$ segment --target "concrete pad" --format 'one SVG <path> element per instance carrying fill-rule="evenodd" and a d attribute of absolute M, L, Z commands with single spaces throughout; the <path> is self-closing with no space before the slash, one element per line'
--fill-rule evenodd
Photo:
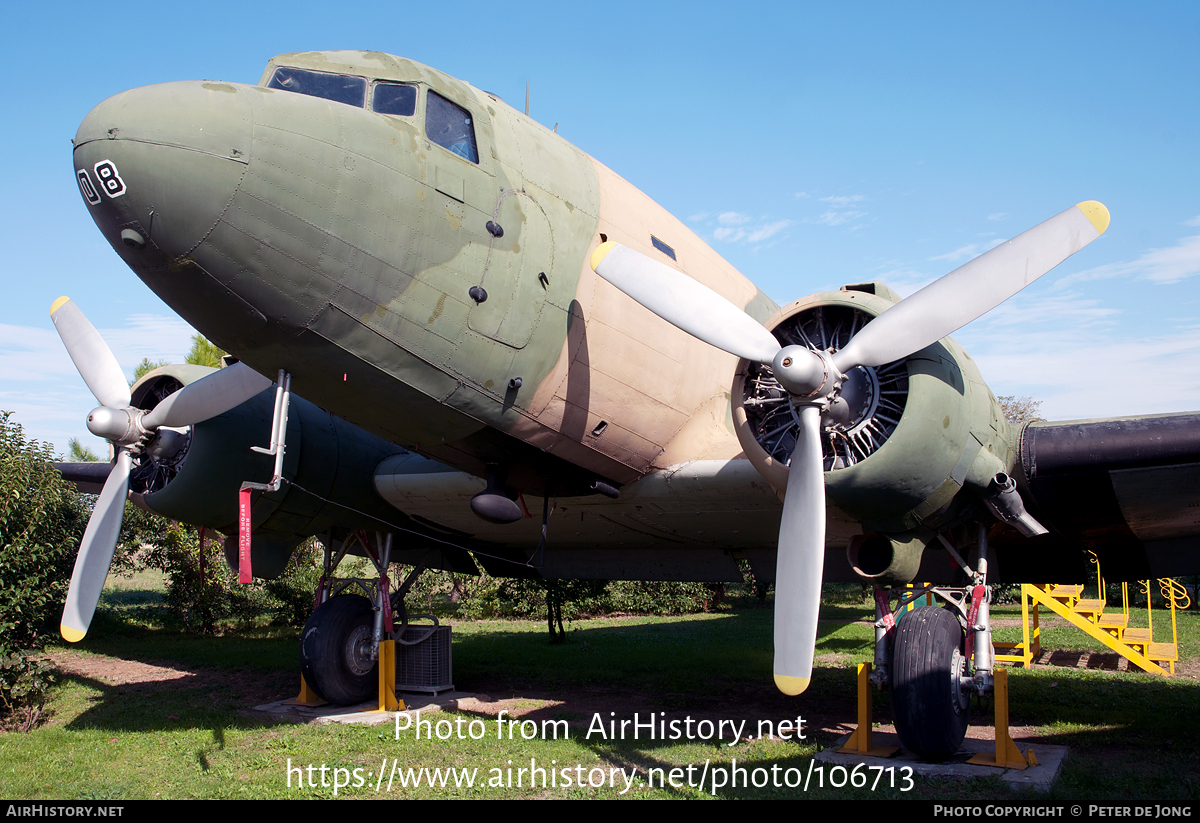
<path fill-rule="evenodd" d="M 850 735 L 846 735 L 833 747 L 819 752 L 815 757 L 818 762 L 851 767 L 858 765 L 892 767 L 904 766 L 913 768 L 913 773 L 927 777 L 951 777 L 965 780 L 996 775 L 1013 787 L 1049 792 L 1059 776 L 1068 751 L 1067 747 L 1036 743 L 1031 747 L 1018 742 L 1018 748 L 1024 753 L 1032 747 L 1040 764 L 1021 770 L 971 764 L 965 762 L 977 753 L 995 753 L 994 741 L 968 738 L 953 757 L 937 763 L 925 763 L 903 748 L 891 757 L 885 758 L 839 753 L 838 750 L 849 742 Z M 900 747 L 898 734 L 876 731 L 872 735 L 873 745 Z"/>
<path fill-rule="evenodd" d="M 278 701 L 253 707 L 252 709 L 297 722 L 334 723 L 372 725 L 394 722 L 396 712 L 381 712 L 376 710 L 377 701 L 373 700 L 356 706 L 335 706 L 327 704 L 313 707 L 293 704 L 289 701 Z M 452 691 L 442 693 L 436 696 L 416 693 L 402 693 L 398 695 L 403 701 L 407 712 L 419 711 L 426 713 L 458 708 L 461 701 L 465 703 L 487 697 L 463 692 Z"/>

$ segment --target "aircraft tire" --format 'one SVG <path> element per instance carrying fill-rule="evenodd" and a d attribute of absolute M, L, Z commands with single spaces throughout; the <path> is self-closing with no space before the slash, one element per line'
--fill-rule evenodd
<path fill-rule="evenodd" d="M 339 705 L 352 705 L 368 701 L 376 695 L 378 686 L 378 662 L 370 659 L 369 652 L 372 646 L 374 614 L 370 600 L 353 594 L 332 597 L 313 611 L 303 630 L 301 641 L 301 655 L 302 673 L 307 684 L 328 702 Z"/>
<path fill-rule="evenodd" d="M 896 625 L 893 645 L 891 683 L 895 727 L 903 747 L 928 760 L 943 760 L 955 754 L 964 739 L 969 717 L 970 693 L 959 689 L 960 679 L 967 676 L 964 652 L 964 635 L 957 618 L 948 609 L 926 606 L 906 614 Z"/>

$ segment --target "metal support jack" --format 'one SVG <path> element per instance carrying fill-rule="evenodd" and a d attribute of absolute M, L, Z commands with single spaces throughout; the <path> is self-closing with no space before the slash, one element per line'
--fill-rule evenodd
<path fill-rule="evenodd" d="M 840 753 L 864 755 L 878 757 L 889 757 L 899 751 L 899 747 L 873 746 L 872 731 L 872 696 L 870 678 L 872 666 L 869 662 L 857 666 L 857 707 L 858 725 L 845 746 L 838 750 Z"/>
<path fill-rule="evenodd" d="M 1012 769 L 1023 770 L 1030 766 L 1039 765 L 1036 756 L 1030 747 L 1023 755 L 1009 734 L 1007 670 L 998 668 L 992 673 L 995 714 L 995 753 L 980 753 L 971 757 L 967 762 L 976 765 L 984 765 Z"/>

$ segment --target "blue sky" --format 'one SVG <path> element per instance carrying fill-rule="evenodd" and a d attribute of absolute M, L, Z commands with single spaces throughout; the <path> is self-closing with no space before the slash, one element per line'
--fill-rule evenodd
<path fill-rule="evenodd" d="M 1080 200 L 1101 199 L 1113 213 L 1108 233 L 1004 306 L 955 335 L 977 360 L 996 394 L 1034 395 L 1052 419 L 1200 409 L 1200 41 L 1200 5 L 1192 3 L 814 4 L 496 4 L 239 4 L 218 3 L 112 8 L 97 4 L 7 4 L 0 14 L 6 75 L 3 144 L 9 193 L 0 208 L 10 231 L 3 264 L 5 299 L 0 302 L 0 408 L 11 409 L 30 434 L 64 449 L 70 435 L 103 449 L 82 424 L 94 402 L 63 351 L 49 320 L 48 307 L 60 293 L 72 296 L 104 334 L 128 372 L 143 356 L 181 360 L 192 332 L 124 267 L 96 230 L 74 183 L 69 141 L 86 111 L 109 95 L 136 86 L 188 78 L 256 82 L 269 56 L 292 50 L 363 48 L 410 56 L 523 106 L 525 81 L 532 83 L 532 114 L 642 189 L 689 225 L 780 303 L 848 282 L 881 278 L 904 294 Z"/>

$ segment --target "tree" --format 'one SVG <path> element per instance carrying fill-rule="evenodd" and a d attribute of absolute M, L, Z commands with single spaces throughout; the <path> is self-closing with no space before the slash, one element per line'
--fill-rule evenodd
<path fill-rule="evenodd" d="M 1036 400 L 1030 396 L 1002 396 L 997 399 L 1007 420 L 1014 425 L 1019 426 L 1029 423 L 1040 422 L 1045 422 L 1045 418 L 1038 416 L 1042 400 Z"/>
<path fill-rule="evenodd" d="M 169 365 L 169 361 L 164 360 L 150 361 L 149 358 L 143 358 L 142 362 L 135 367 L 133 378 L 131 386 L 139 380 L 149 372 L 157 368 L 164 366 Z"/>
<path fill-rule="evenodd" d="M 85 446 L 76 438 L 70 438 L 68 443 L 69 447 L 69 457 L 72 462 L 98 462 L 101 460 L 93 450 Z"/>
<path fill-rule="evenodd" d="M 189 364 L 217 368 L 221 368 L 221 358 L 226 355 L 224 351 L 208 340 L 201 333 L 196 333 L 192 339 L 192 347 L 184 361 Z"/>

